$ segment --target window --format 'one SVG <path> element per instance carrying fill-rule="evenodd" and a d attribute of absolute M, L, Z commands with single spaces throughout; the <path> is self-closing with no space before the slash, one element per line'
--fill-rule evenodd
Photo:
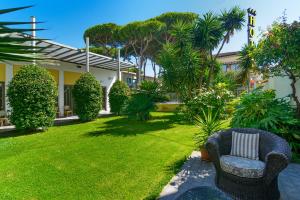
<path fill-rule="evenodd" d="M 5 83 L 4 82 L 0 82 L 0 110 L 5 110 Z"/>
<path fill-rule="evenodd" d="M 233 64 L 232 67 L 232 69 L 236 71 L 237 70 L 239 69 L 239 65 L 237 64 Z"/>
<path fill-rule="evenodd" d="M 132 78 L 127 78 L 126 82 L 127 80 L 127 85 L 131 85 L 132 83 Z"/>
<path fill-rule="evenodd" d="M 227 66 L 228 65 L 224 64 L 222 66 L 223 71 L 226 72 L 227 70 Z"/>
<path fill-rule="evenodd" d="M 232 69 L 232 65 L 227 65 L 226 72 L 233 70 Z"/>
<path fill-rule="evenodd" d="M 74 106 L 74 102 L 72 93 L 73 85 L 65 85 L 64 88 L 64 106 L 66 106 L 71 110 L 73 110 Z"/>

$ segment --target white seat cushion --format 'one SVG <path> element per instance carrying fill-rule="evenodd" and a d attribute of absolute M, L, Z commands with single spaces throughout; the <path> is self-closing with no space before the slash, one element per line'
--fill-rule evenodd
<path fill-rule="evenodd" d="M 226 172 L 240 177 L 253 178 L 259 178 L 263 176 L 264 171 L 265 167 L 265 163 L 261 161 L 257 160 L 248 159 L 246 158 L 228 155 L 221 156 L 220 163 L 222 170 Z"/>

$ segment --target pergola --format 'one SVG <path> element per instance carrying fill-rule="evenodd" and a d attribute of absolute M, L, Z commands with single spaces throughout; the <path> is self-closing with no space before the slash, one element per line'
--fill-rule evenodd
<path fill-rule="evenodd" d="M 79 49 L 58 43 L 52 41 L 44 40 L 42 41 L 36 42 L 35 46 L 40 47 L 42 47 L 41 53 L 45 54 L 48 57 L 52 59 L 75 64 L 79 66 L 86 66 L 87 64 L 87 59 L 89 62 L 89 66 L 102 69 L 113 70 L 118 71 L 119 61 L 120 60 L 109 57 L 90 52 L 88 52 L 84 49 Z M 120 61 L 120 70 L 134 67 L 134 65 L 130 63 L 122 61 Z"/>

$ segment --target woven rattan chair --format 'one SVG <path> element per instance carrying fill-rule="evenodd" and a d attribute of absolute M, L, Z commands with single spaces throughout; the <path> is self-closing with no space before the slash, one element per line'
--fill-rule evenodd
<path fill-rule="evenodd" d="M 217 187 L 229 194 L 235 199 L 248 200 L 277 200 L 280 198 L 280 194 L 277 182 L 279 173 L 285 168 L 286 168 L 291 158 L 291 151 L 287 142 L 278 136 L 269 132 L 250 128 L 234 128 L 218 132 L 211 136 L 206 143 L 206 147 L 212 160 L 216 170 L 216 177 L 215 182 Z M 265 166 L 263 176 L 258 178 L 250 178 L 242 177 L 226 172 L 221 168 L 220 161 L 221 156 L 230 154 L 232 141 L 232 131 L 243 133 L 252 134 L 259 133 L 259 160 L 265 163 Z"/>

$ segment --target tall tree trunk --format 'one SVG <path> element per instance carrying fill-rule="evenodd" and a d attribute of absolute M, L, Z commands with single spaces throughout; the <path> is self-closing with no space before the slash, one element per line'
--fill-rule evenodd
<path fill-rule="evenodd" d="M 143 64 L 143 59 L 141 56 L 139 59 L 139 64 L 138 69 L 136 74 L 137 78 L 137 86 L 139 86 L 141 82 L 141 72 Z"/>
<path fill-rule="evenodd" d="M 229 36 L 229 32 L 227 32 L 226 35 L 225 35 L 221 45 L 216 55 L 214 56 L 212 56 L 212 52 L 211 51 L 211 55 L 212 61 L 217 61 L 216 60 L 224 46 L 225 42 L 229 39 L 227 39 Z M 208 86 L 210 86 L 214 77 L 215 65 L 215 63 L 213 62 L 210 65 L 210 67 L 208 79 Z"/>
<path fill-rule="evenodd" d="M 295 85 L 297 81 L 296 76 L 295 78 L 294 74 L 290 73 L 289 77 L 292 81 L 290 85 L 291 85 L 292 91 L 292 97 L 296 104 L 296 110 L 298 118 L 300 118 L 300 102 L 296 94 L 296 87 Z"/>
<path fill-rule="evenodd" d="M 144 62 L 143 67 L 143 80 L 145 80 L 146 76 L 146 66 L 147 62 Z"/>
<path fill-rule="evenodd" d="M 151 61 L 153 71 L 154 75 L 154 81 L 156 81 L 157 74 L 156 71 L 156 63 L 153 61 Z"/>
<path fill-rule="evenodd" d="M 209 69 L 208 79 L 207 86 L 210 87 L 211 85 L 212 80 L 213 78 L 213 74 L 215 69 L 214 66 L 215 68 L 214 63 L 214 59 L 216 59 L 216 57 L 213 57 L 212 52 L 211 50 L 210 54 L 210 58 Z"/>

